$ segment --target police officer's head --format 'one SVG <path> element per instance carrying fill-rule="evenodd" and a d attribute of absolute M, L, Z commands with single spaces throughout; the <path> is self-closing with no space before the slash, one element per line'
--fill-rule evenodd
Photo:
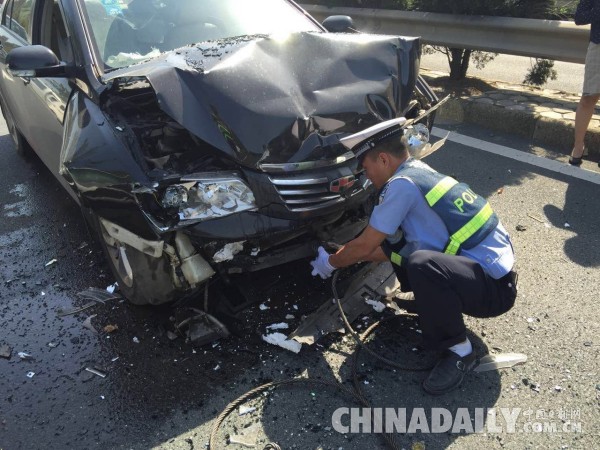
<path fill-rule="evenodd" d="M 397 169 L 409 156 L 408 147 L 408 142 L 402 132 L 388 136 L 370 143 L 370 148 L 357 156 L 359 162 L 365 170 L 365 174 L 377 188 L 381 188 L 390 179 Z"/>

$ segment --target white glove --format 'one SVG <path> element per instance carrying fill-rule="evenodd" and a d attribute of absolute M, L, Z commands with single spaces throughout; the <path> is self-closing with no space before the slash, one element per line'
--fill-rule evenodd
<path fill-rule="evenodd" d="M 314 276 L 319 275 L 323 279 L 329 278 L 333 272 L 336 268 L 332 266 L 329 262 L 329 254 L 322 246 L 318 248 L 318 254 L 317 258 L 310 263 L 313 268 L 311 274 Z"/>

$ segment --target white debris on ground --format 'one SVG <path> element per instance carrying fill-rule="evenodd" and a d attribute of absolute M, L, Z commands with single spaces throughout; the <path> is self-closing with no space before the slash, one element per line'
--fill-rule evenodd
<path fill-rule="evenodd" d="M 244 241 L 239 241 L 241 242 L 236 242 L 227 244 L 220 250 L 215 253 L 212 259 L 217 263 L 230 260 L 238 253 L 243 250 L 243 245 Z"/>
<path fill-rule="evenodd" d="M 270 308 L 263 303 L 259 305 L 259 309 L 262 311 L 270 309 Z"/>
<path fill-rule="evenodd" d="M 239 407 L 239 415 L 241 416 L 250 413 L 254 412 L 256 409 L 256 407 L 251 407 L 243 406 L 243 405 Z"/>
<path fill-rule="evenodd" d="M 275 323 L 267 326 L 266 328 L 269 329 L 288 329 L 289 327 L 289 325 L 287 323 L 283 322 L 279 323 Z"/>
<path fill-rule="evenodd" d="M 293 340 L 287 340 L 287 338 L 284 334 L 280 333 L 273 333 L 271 334 L 263 335 L 262 338 L 265 342 L 282 347 L 283 348 L 291 351 L 295 353 L 299 353 L 303 345 Z"/>
<path fill-rule="evenodd" d="M 48 267 L 56 263 L 57 263 L 57 259 L 53 259 L 51 260 L 45 264 L 45 267 Z"/>
<path fill-rule="evenodd" d="M 295 318 L 295 316 L 291 314 L 287 314 L 285 317 L 286 320 L 290 320 Z"/>
<path fill-rule="evenodd" d="M 365 300 L 366 303 L 372 306 L 373 310 L 374 310 L 377 312 L 381 312 L 385 309 L 385 305 L 382 302 L 374 300 Z"/>
<path fill-rule="evenodd" d="M 115 292 L 115 291 L 118 287 L 118 283 L 116 281 L 114 284 L 107 286 L 106 291 L 111 294 Z"/>
<path fill-rule="evenodd" d="M 243 430 L 243 433 L 236 435 L 231 435 L 228 441 L 232 444 L 238 444 L 243 446 L 252 448 L 256 447 L 256 443 L 258 439 L 258 435 L 260 430 L 260 423 L 256 422 L 251 425 Z"/>

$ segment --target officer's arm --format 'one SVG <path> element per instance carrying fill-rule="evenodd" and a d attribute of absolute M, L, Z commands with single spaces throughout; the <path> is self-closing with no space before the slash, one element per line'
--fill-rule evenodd
<path fill-rule="evenodd" d="M 345 245 L 335 254 L 330 256 L 329 263 L 333 266 L 337 268 L 345 267 L 356 263 L 360 261 L 374 260 L 371 258 L 378 255 L 377 251 L 380 245 L 387 235 L 379 231 L 369 225 L 357 238 L 349 242 Z"/>

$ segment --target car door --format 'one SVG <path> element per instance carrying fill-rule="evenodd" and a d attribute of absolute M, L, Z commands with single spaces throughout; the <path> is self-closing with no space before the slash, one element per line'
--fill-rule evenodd
<path fill-rule="evenodd" d="M 42 160 L 62 183 L 64 179 L 58 175 L 63 137 L 63 128 L 66 106 L 73 90 L 70 81 L 66 78 L 31 78 L 30 83 L 26 85 L 23 100 L 25 107 L 35 119 L 30 124 L 27 140 Z M 32 31 L 33 43 L 43 45 L 51 49 L 56 55 L 60 61 L 70 65 L 74 64 L 74 56 L 71 39 L 65 23 L 62 7 L 59 0 L 36 0 L 32 24 Z"/>
<path fill-rule="evenodd" d="M 29 126 L 31 122 L 27 105 L 23 100 L 29 80 L 11 75 L 6 66 L 7 53 L 16 48 L 31 44 L 31 24 L 33 0 L 6 0 L 6 4 L 3 10 L 0 34 L 0 93 L 3 104 L 3 108 L 7 108 L 19 131 L 29 140 Z"/>

